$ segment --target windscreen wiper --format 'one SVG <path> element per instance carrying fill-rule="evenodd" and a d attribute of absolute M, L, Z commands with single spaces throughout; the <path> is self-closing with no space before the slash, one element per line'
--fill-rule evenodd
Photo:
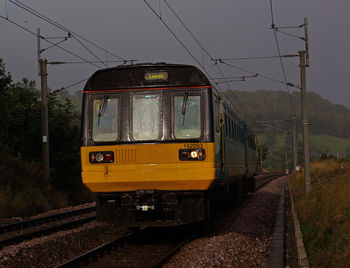
<path fill-rule="evenodd" d="M 103 99 L 102 103 L 99 108 L 98 115 L 98 120 L 97 124 L 99 127 L 100 121 L 101 116 L 103 116 L 107 107 L 109 97 L 108 96 L 104 96 Z"/>
<path fill-rule="evenodd" d="M 182 107 L 182 112 L 181 112 L 183 116 L 183 126 L 185 122 L 185 116 L 187 104 L 188 97 L 188 93 L 186 92 L 184 96 Z"/>

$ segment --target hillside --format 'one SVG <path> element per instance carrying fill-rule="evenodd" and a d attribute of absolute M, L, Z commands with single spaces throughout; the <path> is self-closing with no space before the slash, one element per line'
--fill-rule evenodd
<path fill-rule="evenodd" d="M 291 108 L 290 99 L 286 91 L 274 91 L 260 90 L 253 92 L 241 91 L 227 92 L 227 96 L 231 96 L 231 102 L 235 105 L 236 109 L 249 124 L 255 129 L 260 129 L 265 128 L 261 125 L 254 122 L 258 121 L 271 120 L 290 120 Z M 334 104 L 318 95 L 316 92 L 308 92 L 308 99 L 309 130 L 310 134 L 315 136 L 319 135 L 350 139 L 350 110 L 342 105 Z M 299 92 L 294 92 L 291 97 L 295 108 L 298 122 L 297 127 L 298 132 L 301 133 L 301 102 Z M 58 93 L 59 98 L 69 97 L 77 112 L 81 111 L 81 92 L 76 92 L 75 95 L 70 95 L 65 91 Z M 288 122 L 275 124 L 274 126 L 288 131 L 291 125 L 290 121 L 286 121 Z"/>
<path fill-rule="evenodd" d="M 241 91 L 227 92 L 227 96 L 230 96 L 233 103 L 244 118 L 253 125 L 254 128 L 261 128 L 261 125 L 252 124 L 252 122 L 263 120 L 281 120 L 290 119 L 291 109 L 290 99 L 287 92 L 283 91 L 274 91 L 260 90 L 253 92 Z M 313 92 L 308 92 L 308 104 L 309 128 L 310 134 L 317 135 L 326 135 L 344 138 L 350 138 L 350 110 L 344 106 L 332 103 Z M 301 132 L 301 107 L 300 92 L 293 92 L 291 97 L 295 107 L 299 129 Z M 286 123 L 283 125 L 278 125 L 277 127 L 285 129 L 289 128 L 290 123 Z"/>

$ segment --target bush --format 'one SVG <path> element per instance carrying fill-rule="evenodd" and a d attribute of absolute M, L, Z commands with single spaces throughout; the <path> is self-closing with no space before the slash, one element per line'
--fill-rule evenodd
<path fill-rule="evenodd" d="M 44 189 L 47 189 L 47 183 L 44 182 L 41 169 L 39 164 L 35 163 L 28 164 L 24 162 L 20 156 L 15 157 L 9 153 L 9 150 L 0 144 L 0 182 L 1 186 L 0 191 L 0 217 L 27 216 L 41 212 L 49 208 L 49 204 L 44 196 L 45 194 Z"/>

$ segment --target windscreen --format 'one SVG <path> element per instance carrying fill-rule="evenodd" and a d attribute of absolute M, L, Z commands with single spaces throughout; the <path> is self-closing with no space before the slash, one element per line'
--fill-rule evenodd
<path fill-rule="evenodd" d="M 175 96 L 174 99 L 175 122 L 174 127 L 174 136 L 178 139 L 183 139 L 200 138 L 201 134 L 201 123 L 200 106 L 200 102 L 201 96 L 188 96 L 186 92 L 183 96 Z"/>
<path fill-rule="evenodd" d="M 106 95 L 104 98 L 98 99 L 93 100 L 93 118 L 92 137 L 93 141 L 97 142 L 101 142 L 116 141 L 118 138 L 118 107 L 119 105 L 118 98 L 110 98 Z"/>
<path fill-rule="evenodd" d="M 135 140 L 154 140 L 158 139 L 160 130 L 160 106 L 159 95 L 152 94 L 148 95 L 134 95 L 132 98 L 132 135 Z"/>

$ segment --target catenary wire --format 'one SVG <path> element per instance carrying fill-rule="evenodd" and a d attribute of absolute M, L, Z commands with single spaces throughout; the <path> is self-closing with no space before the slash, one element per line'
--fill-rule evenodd
<path fill-rule="evenodd" d="M 302 24 L 298 26 L 279 26 L 275 28 L 282 29 L 295 29 L 304 27 L 304 24 Z"/>
<path fill-rule="evenodd" d="M 275 26 L 274 20 L 274 16 L 273 9 L 272 0 L 270 0 L 270 8 L 271 20 L 272 22 L 271 27 L 274 28 Z"/>
<path fill-rule="evenodd" d="M 253 76 L 243 76 L 237 77 L 225 78 L 227 77 L 223 78 L 213 78 L 216 80 L 220 80 L 225 79 L 225 81 L 218 81 L 215 83 L 219 84 L 226 83 L 226 81 L 229 82 L 239 82 L 246 81 L 247 78 L 254 78 L 258 77 L 255 75 L 251 75 Z"/>
<path fill-rule="evenodd" d="M 281 28 L 279 27 L 275 27 L 274 30 L 280 33 L 282 33 L 289 36 L 294 37 L 298 39 L 305 40 L 305 38 L 303 37 L 298 36 L 293 34 L 291 34 L 287 32 L 279 30 Z"/>
<path fill-rule="evenodd" d="M 199 46 L 205 53 L 209 58 L 210 60 L 212 57 L 208 51 L 195 36 L 189 28 L 178 15 L 175 11 L 166 0 L 163 0 L 171 11 L 180 22 L 187 31 Z M 236 95 L 231 88 L 228 81 L 224 79 L 227 87 L 232 93 L 233 95 L 236 99 L 236 101 L 241 108 L 241 110 L 245 115 L 247 118 L 248 116 Z M 226 94 L 225 92 L 221 90 L 219 83 L 218 83 L 211 78 L 212 80 L 217 86 L 220 91 L 223 95 L 227 95 Z M 224 75 L 222 70 L 219 65 L 216 65 L 222 77 L 224 78 Z M 204 65 L 199 64 L 207 74 L 209 73 L 205 70 Z M 147 5 L 151 8 L 149 4 L 147 2 Z M 228 99 L 230 101 L 231 101 L 229 97 Z"/>
<path fill-rule="evenodd" d="M 73 35 L 73 38 L 87 50 L 92 55 L 101 63 L 106 67 L 108 67 L 108 65 L 107 65 L 95 54 L 86 46 L 77 38 Z"/>
<path fill-rule="evenodd" d="M 281 84 L 287 85 L 293 87 L 300 89 L 301 89 L 301 87 L 292 83 L 283 81 L 284 80 L 279 80 L 275 78 L 268 76 L 264 74 L 258 73 L 251 70 L 234 65 L 223 61 L 224 60 L 218 59 L 214 59 L 217 61 L 218 61 L 223 64 L 239 70 L 247 72 L 255 75 L 258 77 L 262 77 L 269 80 L 277 82 Z"/>
<path fill-rule="evenodd" d="M 55 44 L 40 50 L 40 54 L 41 53 L 54 47 L 66 41 L 68 39 L 64 39 L 60 41 L 61 42 L 55 43 Z M 45 38 L 45 39 L 49 39 L 48 38 Z M 49 38 L 50 39 L 51 39 L 53 38 Z"/>
<path fill-rule="evenodd" d="M 283 75 L 286 89 L 288 93 L 290 105 L 291 105 L 292 113 L 294 115 L 296 115 L 296 112 L 294 103 L 292 98 L 291 95 L 288 84 L 287 83 L 287 78 L 285 69 L 281 55 L 280 45 L 279 44 L 276 32 L 274 19 L 273 10 L 272 0 L 270 0 L 271 19 L 272 23 L 272 27 L 274 34 L 274 36 L 278 53 L 280 62 L 281 68 Z"/>
<path fill-rule="evenodd" d="M 48 62 L 48 64 L 87 64 L 96 63 L 100 63 L 100 61 L 88 61 L 84 62 L 80 61 L 51 61 L 53 62 Z M 114 61 L 101 61 L 104 63 L 118 63 L 122 62 L 125 63 L 125 61 L 121 60 L 118 60 Z M 137 61 L 135 60 L 134 60 L 132 61 Z"/>
<path fill-rule="evenodd" d="M 54 90 L 51 92 L 49 93 L 51 94 L 55 94 L 63 90 L 65 90 L 72 87 L 84 82 L 88 80 L 90 78 L 86 78 L 86 79 L 81 80 L 77 82 L 61 88 Z"/>
<path fill-rule="evenodd" d="M 53 20 L 25 4 L 17 0 L 9 0 L 12 4 L 16 5 L 21 8 L 43 20 L 60 29 L 66 32 L 73 34 L 78 37 L 99 49 L 121 60 L 127 61 L 127 60 L 115 54 L 92 42 L 79 34 L 76 33 Z"/>
<path fill-rule="evenodd" d="M 241 79 L 250 78 L 254 78 L 258 76 L 256 75 L 252 75 L 250 76 L 240 76 L 226 77 L 222 77 L 212 78 L 215 80 L 220 80 L 225 79 L 223 80 L 228 79 L 226 80 L 233 79 Z"/>
<path fill-rule="evenodd" d="M 209 53 L 204 47 L 198 39 L 196 38 L 192 32 L 186 25 L 183 21 L 177 14 L 174 10 L 166 0 L 163 0 L 172 12 L 184 27 L 195 41 L 200 47 L 207 55 L 209 58 L 213 58 L 212 57 Z"/>
<path fill-rule="evenodd" d="M 273 56 L 264 56 L 248 57 L 243 57 L 227 58 L 222 58 L 222 60 L 227 60 L 225 61 L 234 60 L 252 60 L 261 59 L 265 59 L 282 58 L 280 57 L 285 58 L 298 57 L 300 56 L 295 54 L 291 54 L 289 55 Z M 216 59 L 211 59 L 214 60 Z"/>
<path fill-rule="evenodd" d="M 0 15 L 0 19 L 1 18 L 24 30 L 31 34 L 35 36 L 43 39 L 47 42 L 55 46 L 68 53 L 85 62 L 89 63 L 88 61 L 80 56 L 58 45 L 48 40 L 44 37 L 42 36 L 38 36 L 37 34 L 30 30 L 13 21 L 9 19 L 4 17 L 5 16 Z M 96 68 L 100 68 L 101 67 L 93 63 L 90 63 L 92 65 L 96 67 Z"/>
<path fill-rule="evenodd" d="M 200 62 L 191 52 L 184 44 L 175 33 L 167 24 L 163 19 L 150 5 L 146 0 L 143 1 L 146 3 L 146 4 L 156 16 L 163 24 L 168 30 L 175 38 L 187 52 L 195 61 L 206 73 L 211 79 L 210 73 L 209 75 L 207 71 L 206 71 L 204 67 Z"/>
<path fill-rule="evenodd" d="M 175 11 L 166 0 L 163 0 L 171 11 L 176 17 L 187 31 L 199 46 L 206 55 L 211 59 L 212 57 L 208 51 L 195 36 L 190 29 L 186 25 L 183 21 L 178 15 Z M 221 68 L 220 70 L 220 66 L 217 65 L 219 71 L 222 75 L 224 77 Z M 228 84 L 228 88 L 231 89 L 229 85 Z M 215 84 L 215 81 L 214 82 Z"/>

